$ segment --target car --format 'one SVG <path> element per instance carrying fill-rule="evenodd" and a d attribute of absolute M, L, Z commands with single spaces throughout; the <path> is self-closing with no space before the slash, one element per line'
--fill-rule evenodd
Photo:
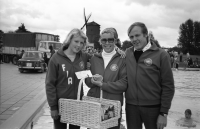
<path fill-rule="evenodd" d="M 47 69 L 47 64 L 46 64 L 44 59 L 45 57 L 44 53 L 40 51 L 28 51 L 24 52 L 24 53 L 21 59 L 18 60 L 18 69 L 20 72 L 21 73 L 25 72 L 23 71 L 26 70 L 36 70 L 42 72 L 42 73 L 46 71 Z"/>

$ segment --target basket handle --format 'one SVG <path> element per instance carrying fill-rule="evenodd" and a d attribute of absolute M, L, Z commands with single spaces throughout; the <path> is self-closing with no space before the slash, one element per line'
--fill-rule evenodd
<path fill-rule="evenodd" d="M 86 84 L 85 83 L 85 78 L 88 78 L 86 77 L 85 77 L 81 79 L 79 83 L 78 87 L 77 100 L 80 100 L 80 95 L 82 83 Z"/>
<path fill-rule="evenodd" d="M 103 91 L 101 87 L 100 89 L 100 102 L 102 101 L 103 95 Z"/>
<path fill-rule="evenodd" d="M 85 82 L 85 78 L 88 78 L 86 77 L 85 77 L 81 79 L 79 83 L 78 87 L 77 100 L 80 100 L 80 97 L 82 82 L 84 86 L 85 84 L 86 86 Z M 100 102 L 102 101 L 103 95 L 103 91 L 101 87 L 100 89 Z"/>

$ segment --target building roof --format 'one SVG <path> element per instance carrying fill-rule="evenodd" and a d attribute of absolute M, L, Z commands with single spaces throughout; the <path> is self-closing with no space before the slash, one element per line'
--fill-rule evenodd
<path fill-rule="evenodd" d="M 86 24 L 88 25 L 97 26 L 101 26 L 100 25 L 93 21 L 88 23 Z"/>

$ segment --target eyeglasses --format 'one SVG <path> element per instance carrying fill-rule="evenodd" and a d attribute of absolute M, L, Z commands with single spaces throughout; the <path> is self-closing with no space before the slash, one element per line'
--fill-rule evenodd
<path fill-rule="evenodd" d="M 103 38 L 99 41 L 103 44 L 104 44 L 108 42 L 109 43 L 114 43 L 115 38 L 114 40 L 114 38 L 110 38 L 106 39 L 107 38 Z"/>

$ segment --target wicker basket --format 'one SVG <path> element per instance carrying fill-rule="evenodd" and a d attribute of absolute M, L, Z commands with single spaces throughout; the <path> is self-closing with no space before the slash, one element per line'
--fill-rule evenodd
<path fill-rule="evenodd" d="M 83 96 L 83 100 L 80 100 L 80 94 L 82 83 L 84 83 L 84 79 L 86 78 L 84 78 L 80 80 L 79 85 L 77 97 L 77 100 L 69 99 L 59 99 L 59 114 L 61 115 L 61 119 L 60 121 L 64 123 L 67 123 L 84 127 L 88 128 L 97 129 L 105 129 L 119 125 L 118 124 L 118 120 L 120 117 L 121 105 L 120 101 L 110 100 L 106 99 L 102 99 L 102 95 L 103 93 L 101 89 L 101 94 L 100 98 L 89 97 L 87 96 Z M 111 118 L 107 120 L 102 121 L 101 117 L 101 113 L 102 111 L 101 106 L 102 104 L 106 105 L 110 105 L 110 104 L 114 105 L 115 113 L 115 117 Z"/>

